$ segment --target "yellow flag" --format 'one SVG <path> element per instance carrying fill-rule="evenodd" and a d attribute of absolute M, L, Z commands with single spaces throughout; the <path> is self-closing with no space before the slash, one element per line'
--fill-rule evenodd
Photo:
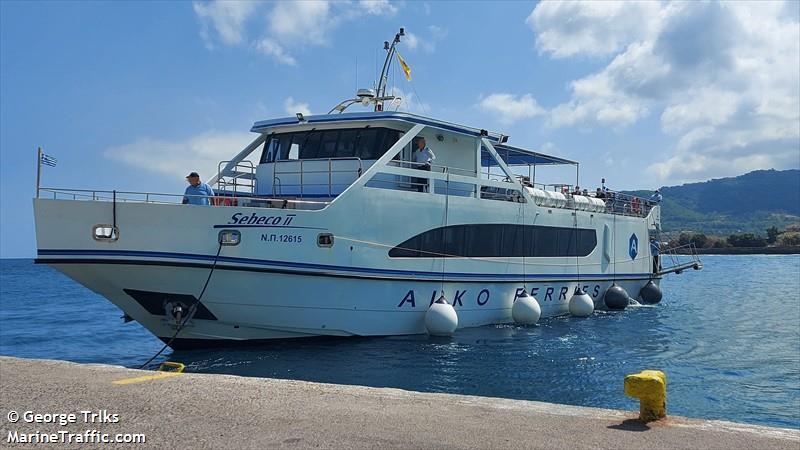
<path fill-rule="evenodd" d="M 411 81 L 411 69 L 401 55 L 400 55 L 398 51 L 396 54 L 399 62 L 405 75 L 405 77 L 407 81 Z"/>

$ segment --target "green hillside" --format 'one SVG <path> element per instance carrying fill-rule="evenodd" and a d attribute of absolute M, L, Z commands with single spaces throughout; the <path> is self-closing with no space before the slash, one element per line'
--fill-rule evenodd
<path fill-rule="evenodd" d="M 716 179 L 702 182 L 660 188 L 664 199 L 662 203 L 662 227 L 665 232 L 693 231 L 721 235 L 748 232 L 764 234 L 766 228 L 773 226 L 782 229 L 788 224 L 800 222 L 800 169 L 780 170 L 758 170 L 736 177 Z M 636 195 L 649 197 L 653 191 L 630 191 Z"/>

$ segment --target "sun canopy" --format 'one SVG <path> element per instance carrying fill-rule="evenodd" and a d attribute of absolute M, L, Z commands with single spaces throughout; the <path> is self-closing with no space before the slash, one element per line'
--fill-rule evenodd
<path fill-rule="evenodd" d="M 578 162 L 554 156 L 544 154 L 503 144 L 501 145 L 494 145 L 495 149 L 507 165 L 511 166 L 520 165 L 577 165 Z M 482 165 L 487 167 L 495 164 L 494 160 L 486 149 L 482 147 L 481 155 Z"/>

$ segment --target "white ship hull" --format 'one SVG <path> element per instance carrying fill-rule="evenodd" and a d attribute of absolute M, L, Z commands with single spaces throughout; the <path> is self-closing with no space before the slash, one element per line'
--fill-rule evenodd
<path fill-rule="evenodd" d="M 171 345 L 177 348 L 269 339 L 317 336 L 369 336 L 425 333 L 424 316 L 434 296 L 442 291 L 458 313 L 459 328 L 512 322 L 511 309 L 517 294 L 525 286 L 540 302 L 543 317 L 567 314 L 570 297 L 578 285 L 594 298 L 596 308 L 603 309 L 603 293 L 615 281 L 635 299 L 641 287 L 654 277 L 647 241 L 648 225 L 653 219 L 539 207 L 533 203 L 490 202 L 476 198 L 450 197 L 369 188 L 350 191 L 320 211 L 235 207 L 209 207 L 143 203 L 116 203 L 116 222 L 121 237 L 116 241 L 98 241 L 90 235 L 93 225 L 111 223 L 114 205 L 110 202 L 37 199 L 35 205 L 39 259 L 106 298 L 161 339 L 167 340 L 175 334 L 176 324 L 164 306 L 171 301 L 190 303 L 198 297 L 216 259 L 216 266 L 198 311 Z M 389 249 L 413 235 L 446 224 L 452 224 L 474 223 L 573 224 L 597 232 L 597 245 L 584 257 L 517 258 L 390 258 Z M 241 244 L 233 247 L 223 246 L 216 258 L 218 231 L 231 228 L 241 232 Z M 336 243 L 329 249 L 317 246 L 317 235 L 322 232 L 334 234 Z M 632 256 L 630 247 L 632 238 L 642 243 Z M 409 203 L 414 202 L 415 217 L 407 218 Z"/>

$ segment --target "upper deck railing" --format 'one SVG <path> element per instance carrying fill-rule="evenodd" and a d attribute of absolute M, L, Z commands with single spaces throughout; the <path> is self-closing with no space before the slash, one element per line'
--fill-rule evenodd
<path fill-rule="evenodd" d="M 211 206 L 229 207 L 234 206 L 270 208 L 312 210 L 324 209 L 331 202 L 325 201 L 316 201 L 254 196 L 241 193 L 235 195 L 231 192 L 220 192 L 217 196 L 210 197 L 203 195 L 190 195 L 166 193 L 121 191 L 70 189 L 54 188 L 39 188 L 40 198 L 64 199 L 82 201 L 98 201 L 130 203 L 169 204 L 182 204 L 185 197 L 209 198 Z"/>
<path fill-rule="evenodd" d="M 333 198 L 350 186 L 354 180 L 361 176 L 364 170 L 364 165 L 362 159 L 357 157 L 335 157 L 331 158 L 313 158 L 290 160 L 283 160 L 272 163 L 272 196 L 295 196 L 301 198 L 312 196 Z"/>
<path fill-rule="evenodd" d="M 533 198 L 533 202 L 541 206 L 581 210 L 586 197 L 602 198 L 603 203 L 594 202 L 600 206 L 589 208 L 594 212 L 645 218 L 658 203 L 628 194 L 606 190 L 603 197 L 598 197 L 593 193 L 573 195 L 569 185 L 536 185 L 520 180 L 512 180 L 505 176 L 500 180 L 477 178 L 475 172 L 461 168 L 433 165 L 430 171 L 416 170 L 419 164 L 413 162 L 393 160 L 367 183 L 367 187 L 381 187 L 386 189 L 514 202 L 526 202 L 520 186 L 561 193 L 563 201 L 550 204 L 541 204 L 538 197 Z M 312 161 L 324 165 L 323 171 L 316 167 L 310 171 L 306 171 L 301 160 L 296 161 L 299 170 L 279 169 L 272 174 L 274 182 L 272 196 L 260 196 L 250 192 L 255 186 L 255 181 L 244 190 L 236 190 L 237 181 L 218 183 L 221 188 L 210 200 L 211 206 L 231 206 L 315 210 L 323 209 L 363 172 L 362 162 L 357 158 L 340 158 L 356 164 L 353 168 L 337 169 L 334 160 Z M 151 203 L 156 204 L 181 204 L 186 195 L 170 193 L 44 188 L 39 188 L 40 195 L 57 199 Z M 310 191 L 318 191 L 324 199 L 310 200 L 305 198 Z M 278 180 L 292 174 L 293 182 L 283 183 Z M 305 176 L 314 174 L 312 183 L 308 184 Z M 348 180 L 338 179 L 345 176 Z M 233 190 L 224 189 L 233 186 Z"/>

